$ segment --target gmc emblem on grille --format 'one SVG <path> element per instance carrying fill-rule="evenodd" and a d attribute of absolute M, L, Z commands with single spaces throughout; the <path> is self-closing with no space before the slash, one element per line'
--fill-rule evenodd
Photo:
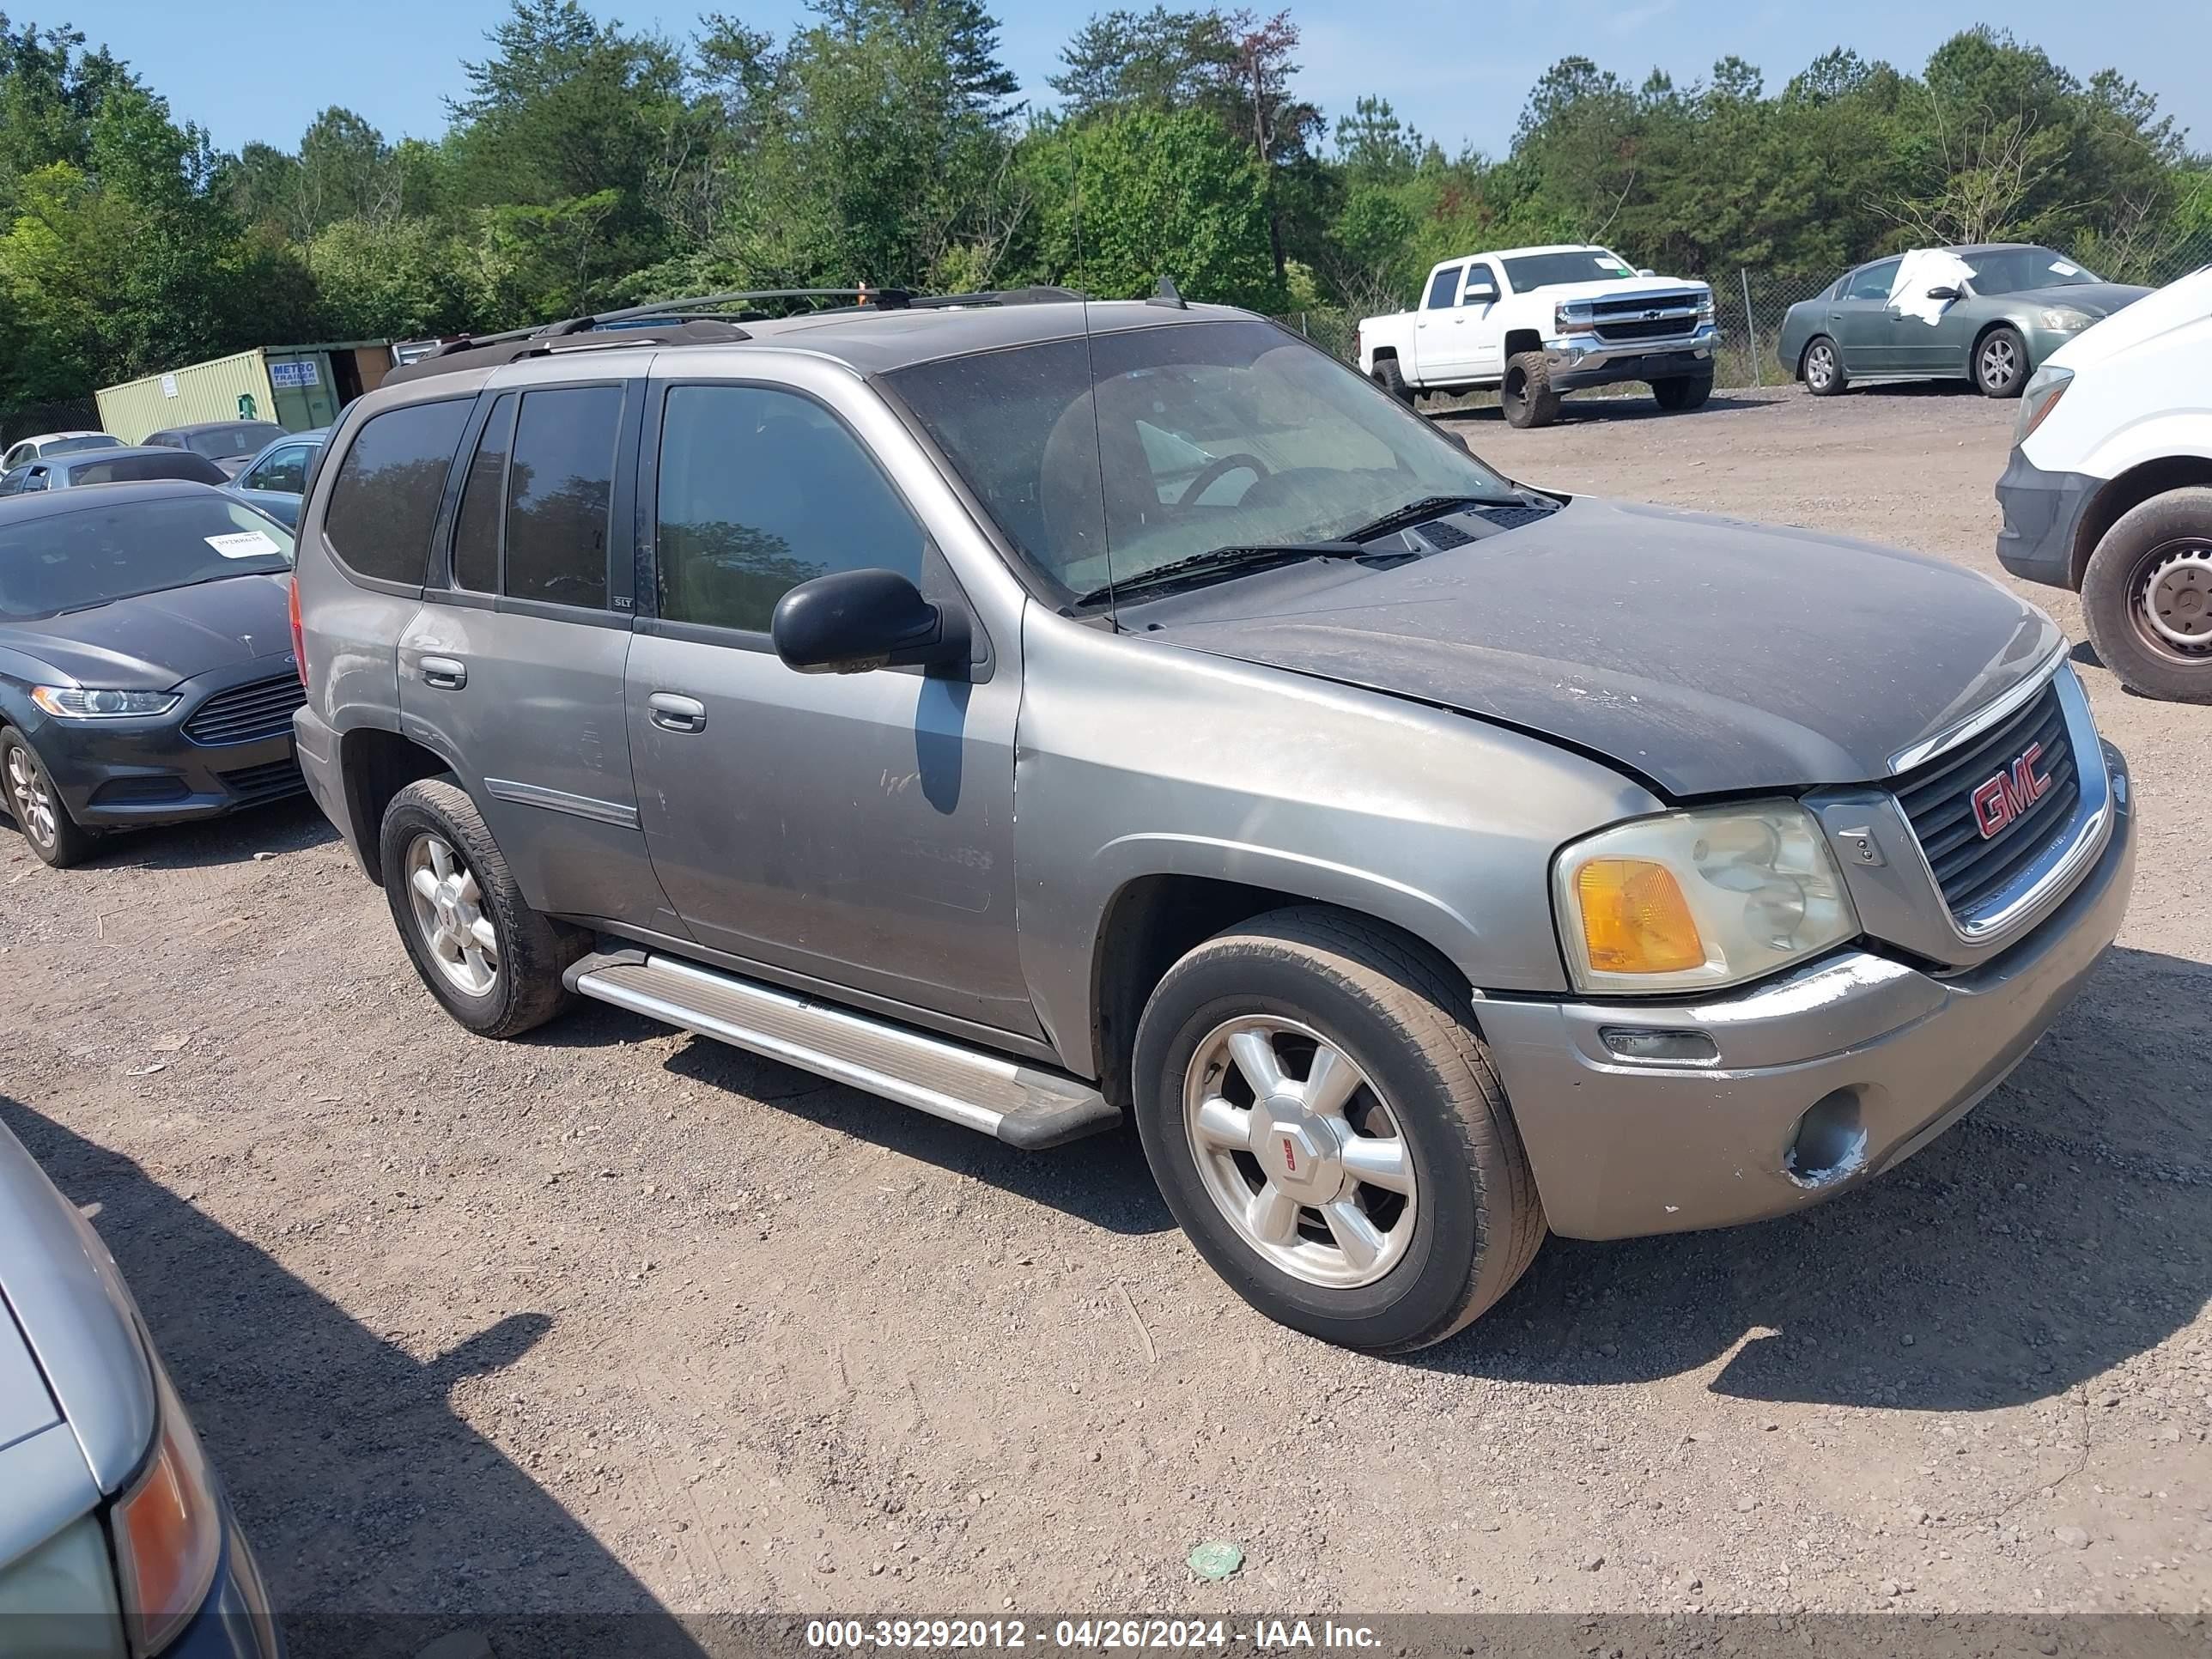
<path fill-rule="evenodd" d="M 1980 833 L 1984 840 L 1994 837 L 2011 825 L 2050 789 L 2051 780 L 2037 773 L 2035 768 L 2043 749 L 2038 742 L 2013 762 L 2009 769 L 1992 776 L 1975 788 L 1970 799 Z"/>

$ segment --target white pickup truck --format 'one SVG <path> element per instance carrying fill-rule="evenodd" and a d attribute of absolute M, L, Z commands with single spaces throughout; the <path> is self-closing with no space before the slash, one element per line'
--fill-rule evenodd
<path fill-rule="evenodd" d="M 1627 381 L 1647 382 L 1663 410 L 1691 410 L 1704 404 L 1712 387 L 1717 336 L 1711 290 L 1703 283 L 1655 276 L 1599 246 L 1561 245 L 1479 253 L 1441 262 L 1430 273 L 1419 310 L 1365 319 L 1358 328 L 1358 368 L 1388 391 L 1409 403 L 1421 392 L 1460 394 L 1480 388 L 1498 390 L 1506 419 L 1516 427 L 1542 426 L 1556 419 L 1562 394 L 1573 389 Z"/>

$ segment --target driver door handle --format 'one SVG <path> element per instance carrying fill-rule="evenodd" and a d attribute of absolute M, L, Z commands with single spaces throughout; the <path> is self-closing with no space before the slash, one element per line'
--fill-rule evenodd
<path fill-rule="evenodd" d="M 666 692 L 654 692 L 648 696 L 647 705 L 652 723 L 660 729 L 678 733 L 693 733 L 702 730 L 706 723 L 706 710 L 702 702 L 689 696 Z"/>
<path fill-rule="evenodd" d="M 466 665 L 459 659 L 442 656 L 427 655 L 420 659 L 418 665 L 421 677 L 426 684 L 435 689 L 459 690 L 465 688 L 467 681 Z"/>

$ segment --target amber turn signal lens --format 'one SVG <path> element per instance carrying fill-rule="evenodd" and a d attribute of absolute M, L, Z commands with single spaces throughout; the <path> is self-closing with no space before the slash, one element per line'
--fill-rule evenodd
<path fill-rule="evenodd" d="M 1705 946 L 1686 902 L 1673 874 L 1662 864 L 1639 859 L 1593 858 L 1576 872 L 1575 883 L 1589 967 L 1596 970 L 1620 974 L 1670 973 L 1698 968 L 1707 961 Z"/>

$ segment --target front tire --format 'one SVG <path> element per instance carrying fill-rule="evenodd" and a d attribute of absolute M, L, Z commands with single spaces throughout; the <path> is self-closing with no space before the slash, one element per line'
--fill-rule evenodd
<path fill-rule="evenodd" d="M 1527 1157 L 1463 990 L 1399 938 L 1352 916 L 1304 906 L 1271 913 L 1211 939 L 1179 960 L 1152 993 L 1139 1026 L 1134 1060 L 1135 1115 L 1150 1166 L 1173 1213 L 1201 1255 L 1233 1290 L 1269 1318 L 1327 1341 L 1370 1352 L 1407 1352 L 1449 1337 L 1502 1297 L 1533 1260 L 1547 1231 Z"/>
<path fill-rule="evenodd" d="M 12 727 L 0 727 L 0 790 L 4 790 L 6 808 L 33 853 L 51 867 L 66 868 L 82 861 L 93 850 L 96 836 L 76 823 L 39 757 L 25 738 Z"/>
<path fill-rule="evenodd" d="M 1410 409 L 1415 404 L 1415 395 L 1405 380 L 1398 361 L 1395 358 L 1382 358 L 1375 363 L 1372 377 L 1380 388 Z"/>
<path fill-rule="evenodd" d="M 1551 386 L 1547 359 L 1540 349 L 1518 353 L 1509 360 L 1500 390 L 1500 404 L 1508 424 L 1522 428 L 1547 426 L 1558 420 L 1562 396 Z"/>
<path fill-rule="evenodd" d="M 2089 560 L 2081 587 L 2085 622 L 2100 659 L 2126 686 L 2146 696 L 2178 702 L 2212 702 L 2212 487 L 2177 489 L 2152 498 L 2124 514 L 2102 538 Z"/>
<path fill-rule="evenodd" d="M 1802 377 L 1810 394 L 1818 397 L 1840 396 L 1848 387 L 1848 378 L 1844 372 L 1838 347 L 1829 336 L 1816 336 L 1806 347 L 1801 367 Z"/>
<path fill-rule="evenodd" d="M 589 944 L 584 935 L 554 922 L 528 906 L 469 794 L 449 779 L 413 782 L 393 798 L 384 816 L 380 839 L 380 866 L 394 922 L 426 987 L 457 1022 L 477 1035 L 501 1039 L 533 1029 L 562 1011 L 570 1000 L 561 975 Z"/>
<path fill-rule="evenodd" d="M 1996 400 L 2020 397 L 2030 373 L 2026 340 L 2017 329 L 2003 324 L 1987 333 L 1976 346 L 1972 366 L 1972 380 L 1978 390 L 1984 396 Z"/>
<path fill-rule="evenodd" d="M 1701 376 L 1683 377 L 1651 383 L 1650 388 L 1660 410 L 1668 412 L 1681 412 L 1698 409 L 1708 401 L 1715 383 L 1711 373 Z"/>

